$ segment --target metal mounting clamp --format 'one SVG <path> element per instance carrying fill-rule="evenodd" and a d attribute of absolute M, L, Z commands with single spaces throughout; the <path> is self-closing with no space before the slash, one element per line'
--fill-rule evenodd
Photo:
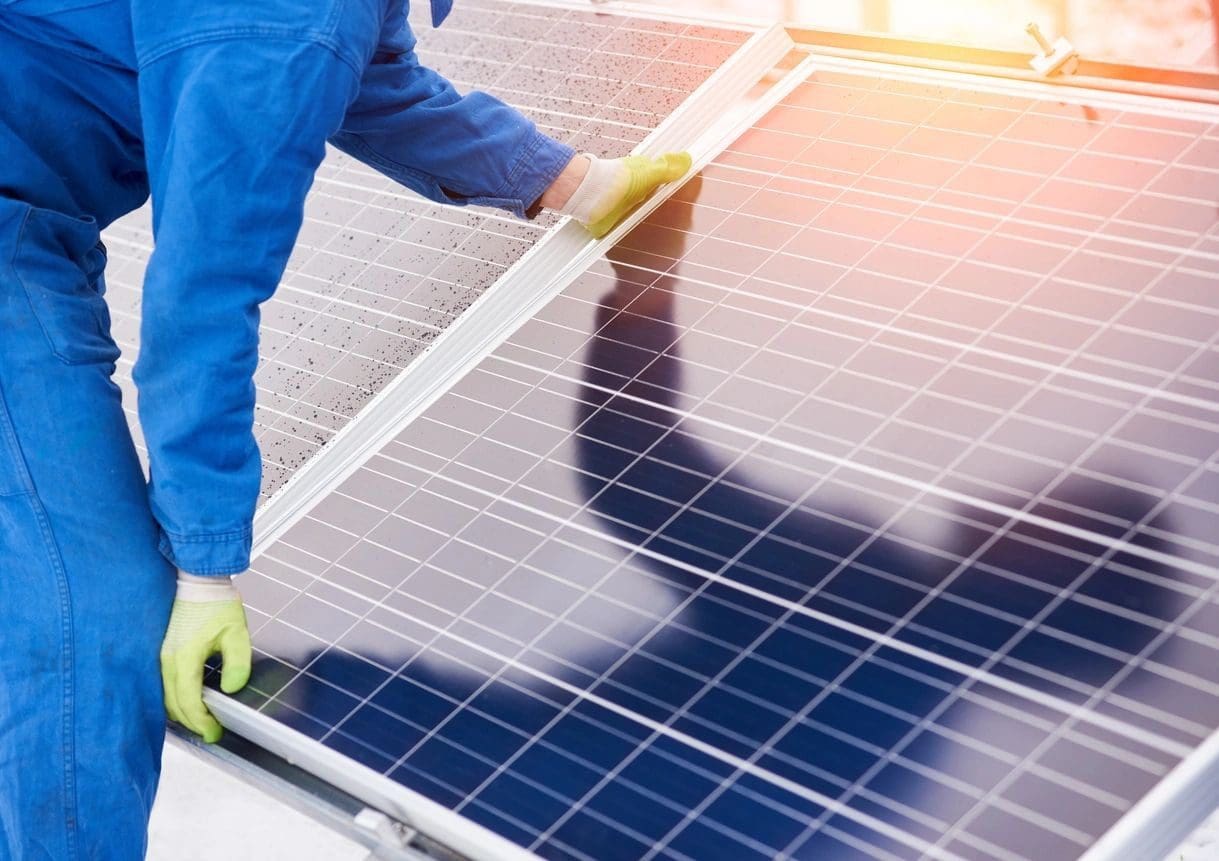
<path fill-rule="evenodd" d="M 415 830 L 379 811 L 365 807 L 353 818 L 356 827 L 372 836 L 377 842 L 365 861 L 399 861 L 419 857 L 409 850 L 411 842 L 417 834 Z"/>
<path fill-rule="evenodd" d="M 1080 62 L 1079 54 L 1071 42 L 1064 37 L 1060 37 L 1051 45 L 1036 23 L 1028 23 L 1026 31 L 1037 43 L 1042 52 L 1030 59 L 1030 65 L 1041 77 L 1051 77 L 1057 75 L 1072 75 L 1078 70 Z"/>

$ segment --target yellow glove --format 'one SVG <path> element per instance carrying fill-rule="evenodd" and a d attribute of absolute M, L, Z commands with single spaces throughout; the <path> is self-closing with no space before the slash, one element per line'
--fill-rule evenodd
<path fill-rule="evenodd" d="M 160 654 L 160 660 L 166 710 L 169 717 L 202 737 L 208 744 L 220 740 L 222 728 L 203 703 L 202 696 L 204 665 L 209 657 L 218 652 L 222 655 L 221 690 L 230 694 L 239 691 L 248 681 L 251 670 L 251 643 L 241 598 L 229 577 L 201 577 L 180 573 L 175 601 Z"/>
<path fill-rule="evenodd" d="M 580 185 L 559 212 L 572 217 L 583 224 L 594 237 L 601 238 L 610 232 L 661 185 L 679 180 L 690 171 L 692 164 L 691 155 L 684 153 L 666 153 L 660 157 L 634 156 L 617 159 L 600 159 L 590 154 L 584 155 L 589 161 L 589 169 Z"/>

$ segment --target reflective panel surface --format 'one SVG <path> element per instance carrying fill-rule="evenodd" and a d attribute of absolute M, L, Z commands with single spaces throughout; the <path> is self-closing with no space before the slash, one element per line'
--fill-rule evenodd
<path fill-rule="evenodd" d="M 321 168 L 306 204 L 305 224 L 279 290 L 263 308 L 255 433 L 263 456 L 263 498 L 267 498 L 556 223 L 548 213 L 528 223 L 492 210 L 433 206 L 355 160 L 332 150 Z M 547 133 L 579 149 L 611 158 L 627 154 L 749 37 L 748 33 L 494 0 L 463 0 L 440 30 L 431 29 L 428 3 L 417 3 L 411 14 L 421 60 L 451 79 L 461 91 L 484 89 L 522 110 Z M 105 237 L 110 253 L 107 281 L 114 336 L 124 353 L 117 373 L 138 447 L 143 450 L 130 371 L 138 350 L 139 310 L 144 267 L 151 250 L 150 212 L 146 208 L 111 227 Z"/>
<path fill-rule="evenodd" d="M 260 659 L 243 701 L 548 858 L 637 859 L 1075 859 L 1219 724 L 1219 225 L 1213 125 L 849 74 L 820 73 L 786 100 L 285 535 L 242 581 Z"/>

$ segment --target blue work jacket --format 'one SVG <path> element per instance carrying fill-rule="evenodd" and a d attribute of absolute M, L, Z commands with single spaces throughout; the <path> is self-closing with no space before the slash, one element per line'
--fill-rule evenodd
<path fill-rule="evenodd" d="M 523 217 L 572 158 L 572 150 L 546 136 L 518 112 L 485 93 L 458 94 L 450 83 L 418 62 L 403 0 L 0 0 L 0 196 L 102 228 L 152 197 L 155 250 L 148 265 L 142 300 L 141 349 L 134 373 L 151 467 L 150 499 L 163 533 L 162 552 L 184 571 L 200 574 L 237 573 L 247 568 L 261 469 L 253 432 L 259 305 L 275 291 L 303 219 L 303 203 L 327 141 L 434 201 L 497 206 Z M 443 18 L 452 0 L 432 0 L 434 16 Z"/>

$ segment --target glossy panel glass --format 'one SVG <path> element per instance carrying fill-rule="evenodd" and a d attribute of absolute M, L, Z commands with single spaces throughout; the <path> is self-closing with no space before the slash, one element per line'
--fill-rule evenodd
<path fill-rule="evenodd" d="M 920 858 L 934 846 L 962 857 L 1075 858 L 1219 723 L 1219 528 L 1219 387 L 1213 372 L 1219 313 L 1210 293 L 1218 272 L 1190 189 L 1159 185 L 1207 130 L 1122 114 L 860 77 L 819 75 L 732 147 L 441 399 L 258 561 L 250 600 L 261 660 L 249 698 L 270 714 L 540 853 L 553 858 Z M 1114 152 L 1127 167 L 1084 176 Z"/>

